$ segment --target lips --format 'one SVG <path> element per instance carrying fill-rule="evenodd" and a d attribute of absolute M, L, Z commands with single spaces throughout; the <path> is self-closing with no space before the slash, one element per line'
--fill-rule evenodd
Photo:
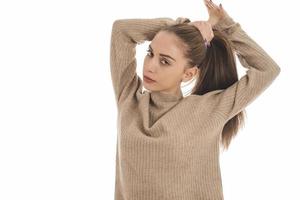
<path fill-rule="evenodd" d="M 151 81 L 156 81 L 152 79 L 147 76 L 144 75 L 144 79 L 145 78 Z"/>

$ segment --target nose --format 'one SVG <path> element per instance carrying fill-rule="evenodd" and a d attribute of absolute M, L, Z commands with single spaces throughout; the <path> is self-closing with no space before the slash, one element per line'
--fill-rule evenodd
<path fill-rule="evenodd" d="M 157 64 L 155 60 L 153 59 L 152 59 L 148 61 L 146 65 L 146 67 L 147 65 L 146 70 L 150 72 L 155 72 L 157 69 Z"/>

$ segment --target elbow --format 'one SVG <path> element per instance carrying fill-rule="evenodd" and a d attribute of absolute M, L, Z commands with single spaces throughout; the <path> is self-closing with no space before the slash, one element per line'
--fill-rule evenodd
<path fill-rule="evenodd" d="M 274 65 L 267 73 L 266 71 L 264 78 L 267 83 L 268 81 L 271 82 L 275 80 L 278 76 L 279 75 L 281 70 L 279 66 L 278 65 Z"/>
<path fill-rule="evenodd" d="M 266 72 L 270 73 L 268 74 L 274 77 L 276 77 L 280 74 L 281 70 L 281 69 L 277 63 L 277 62 L 274 61 L 274 60 L 270 60 L 272 61 L 269 66 L 268 70 Z"/>
<path fill-rule="evenodd" d="M 113 27 L 115 27 L 119 26 L 120 22 L 121 24 L 122 19 L 116 19 L 113 23 Z"/>
<path fill-rule="evenodd" d="M 124 20 L 120 19 L 118 19 L 114 21 L 112 27 L 112 31 L 115 32 L 119 32 L 120 31 L 122 26 L 122 21 Z"/>
<path fill-rule="evenodd" d="M 276 64 L 273 69 L 274 76 L 276 77 L 280 74 L 281 70 L 281 68 Z"/>
<path fill-rule="evenodd" d="M 127 25 L 128 23 L 131 19 L 124 19 L 120 18 L 122 19 L 116 19 L 113 23 L 113 27 L 117 28 L 121 28 Z"/>

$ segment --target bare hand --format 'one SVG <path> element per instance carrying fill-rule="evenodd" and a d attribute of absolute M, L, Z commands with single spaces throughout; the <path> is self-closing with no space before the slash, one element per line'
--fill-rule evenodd
<path fill-rule="evenodd" d="M 226 12 L 221 3 L 219 6 L 215 4 L 212 0 L 203 0 L 208 11 L 209 15 L 209 17 L 208 22 L 213 26 L 218 23 L 218 21 L 229 16 L 227 12 Z"/>
<path fill-rule="evenodd" d="M 205 44 L 209 46 L 210 44 L 210 42 L 214 36 L 213 32 L 212 27 L 216 24 L 221 20 L 227 17 L 229 17 L 228 13 L 226 12 L 221 4 L 218 6 L 210 0 L 203 0 L 208 11 L 209 15 L 209 19 L 206 21 L 196 21 L 188 23 L 188 24 L 193 25 L 198 28 L 198 29 L 201 33 L 205 41 Z"/>
<path fill-rule="evenodd" d="M 207 21 L 196 21 L 192 22 L 187 23 L 194 26 L 200 31 L 200 32 L 202 36 L 205 41 L 205 43 L 208 47 L 210 44 L 210 42 L 214 36 L 211 24 Z"/>

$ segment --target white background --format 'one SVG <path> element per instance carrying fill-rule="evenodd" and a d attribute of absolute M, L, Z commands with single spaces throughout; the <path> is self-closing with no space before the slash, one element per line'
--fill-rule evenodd
<path fill-rule="evenodd" d="M 49 1 L 11 1 L 0 1 L 0 200 L 18 199 L 43 200 L 50 199 L 61 200 L 94 199 L 113 200 L 115 177 L 116 129 L 116 111 L 110 75 L 109 56 L 111 26 L 115 19 L 122 18 L 187 17 L 193 20 L 208 20 L 208 14 L 202 0 L 169 1 L 153 0 L 144 1 L 140 0 L 80 1 L 55 0 Z M 222 3 L 224 8 L 242 27 L 250 36 L 268 52 L 281 68 L 281 73 L 265 92 L 246 108 L 247 114 L 246 125 L 232 142 L 229 150 L 221 154 L 220 158 L 225 200 L 283 200 L 300 200 L 299 187 L 300 183 L 299 98 L 299 22 L 299 8 L 294 1 L 239 1 L 225 0 L 214 2 Z M 143 57 L 146 53 L 146 44 L 137 46 L 138 73 L 141 74 Z M 239 63 L 239 76 L 243 75 L 245 71 Z"/>

